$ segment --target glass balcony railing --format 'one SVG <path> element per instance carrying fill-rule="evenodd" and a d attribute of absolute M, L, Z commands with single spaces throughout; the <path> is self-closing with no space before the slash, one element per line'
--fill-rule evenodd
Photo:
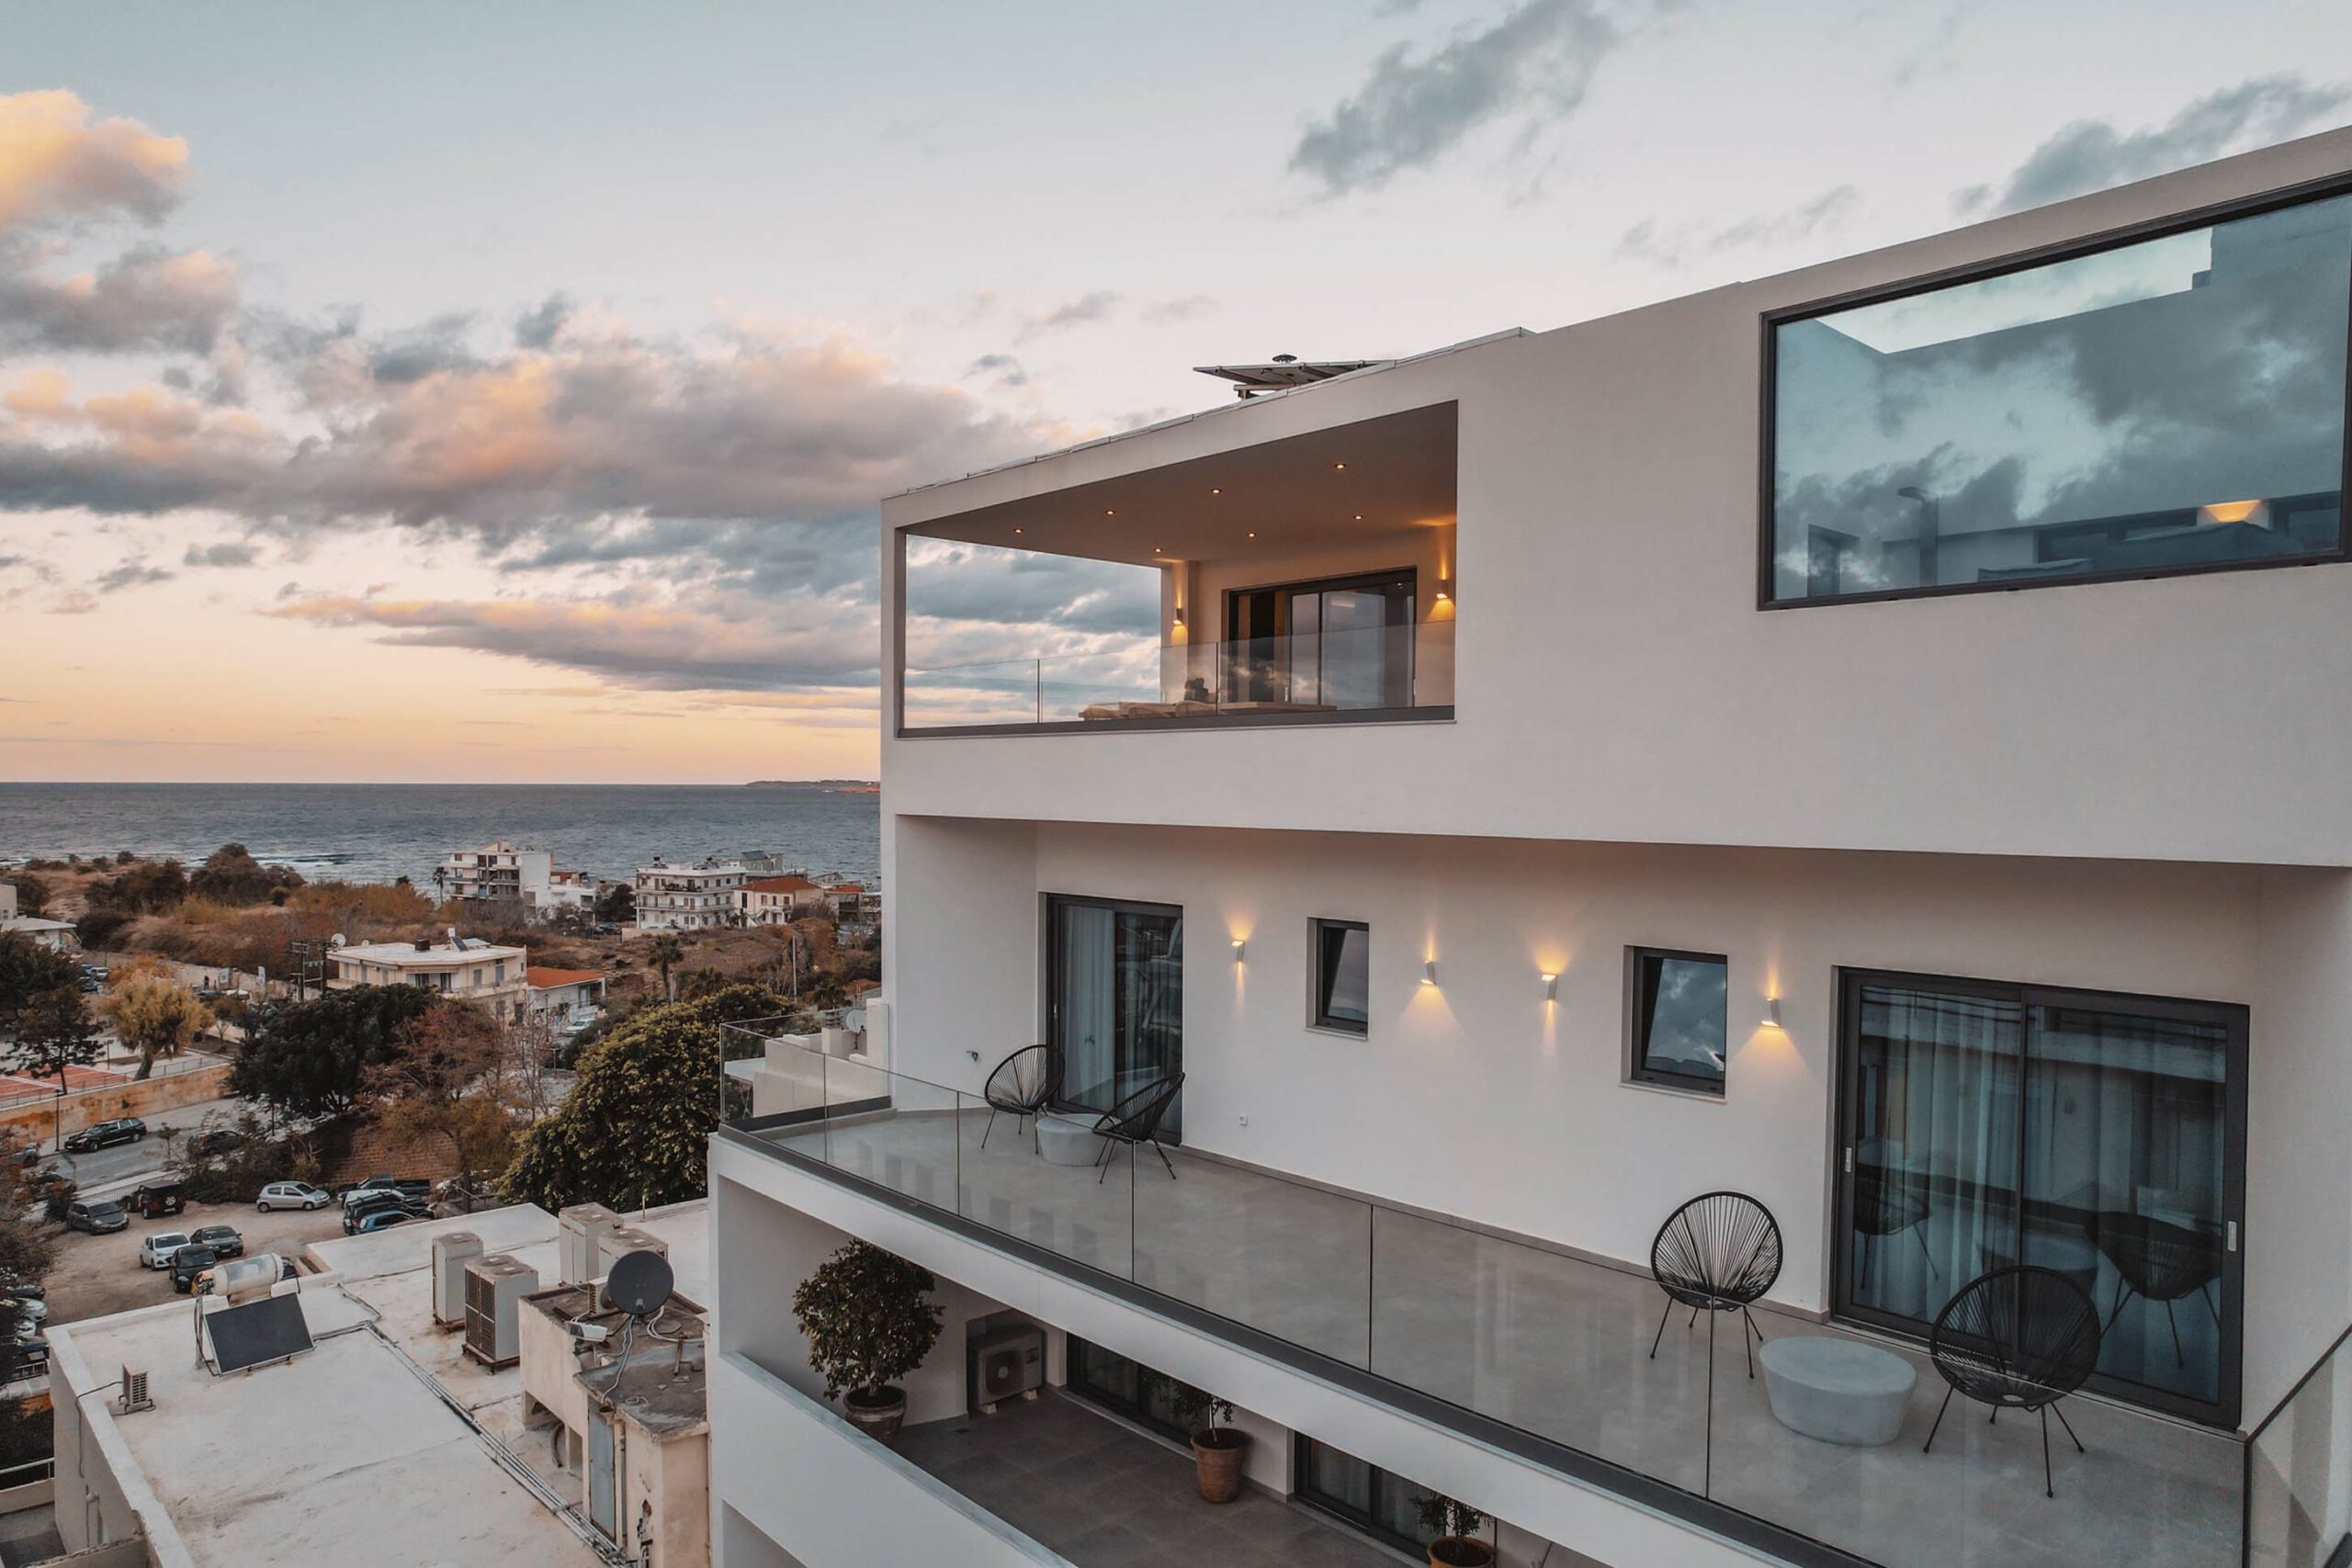
<path fill-rule="evenodd" d="M 1091 1138 L 1092 1112 L 1078 1112 L 1044 1140 L 974 1094 L 821 1052 L 754 1023 L 738 1027 L 721 1092 L 727 1137 L 1014 1241 L 1059 1268 L 1106 1274 L 1177 1308 L 1280 1342 L 1308 1370 L 1350 1369 L 1370 1393 L 1780 1557 L 1892 1565 L 2134 1563 L 2189 1568 L 2323 1568 L 2342 1545 L 2352 1504 L 2352 1351 L 2342 1342 L 2250 1439 L 2082 1395 L 2064 1405 L 2086 1452 L 2057 1438 L 2054 1497 L 2045 1496 L 2039 1428 L 2029 1415 L 2001 1425 L 1962 1417 L 1959 1402 L 1928 1453 L 1921 1449 L 1946 1386 L 1923 1352 L 1880 1338 L 1917 1374 L 1899 1437 L 1882 1448 L 1844 1447 L 1797 1435 L 1776 1421 L 1736 1315 L 1660 1314 L 1663 1295 L 1643 1272 L 1500 1236 L 1474 1225 L 1173 1148 L 1167 1155 Z M 1759 1304 L 1756 1314 L 1767 1337 L 1855 1335 Z"/>
<path fill-rule="evenodd" d="M 1319 719 L 1430 716 L 1429 709 L 1449 709 L 1453 702 L 1453 620 L 1450 617 L 1411 625 L 1235 640 L 1161 645 L 1146 640 L 1090 651 L 905 671 L 900 728 L 907 731 L 1059 726 L 1093 727 L 1248 718 L 1267 722 L 1312 722 Z"/>

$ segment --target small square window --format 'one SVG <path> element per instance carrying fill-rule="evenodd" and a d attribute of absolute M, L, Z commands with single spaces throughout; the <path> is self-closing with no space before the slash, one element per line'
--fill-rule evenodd
<path fill-rule="evenodd" d="M 1311 998 L 1313 1027 L 1363 1036 L 1368 1034 L 1369 931 L 1365 923 L 1318 919 L 1312 922 L 1313 989 Z"/>
<path fill-rule="evenodd" d="M 1727 1052 L 1727 961 L 1723 955 L 1638 948 L 1627 951 L 1629 1079 L 1718 1096 L 1724 1094 Z"/>

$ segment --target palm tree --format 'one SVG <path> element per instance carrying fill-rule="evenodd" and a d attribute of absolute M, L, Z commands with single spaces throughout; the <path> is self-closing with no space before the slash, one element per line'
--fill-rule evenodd
<path fill-rule="evenodd" d="M 445 892 L 448 874 L 446 865 L 436 865 L 431 874 L 436 889 L 436 901 Z"/>
<path fill-rule="evenodd" d="M 672 998 L 671 973 L 673 965 L 682 961 L 684 956 L 683 944 L 675 934 L 665 931 L 656 936 L 650 947 L 650 956 L 660 971 L 665 1000 Z"/>

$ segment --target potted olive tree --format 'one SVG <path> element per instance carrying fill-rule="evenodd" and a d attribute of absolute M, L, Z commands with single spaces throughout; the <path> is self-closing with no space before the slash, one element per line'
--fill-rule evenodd
<path fill-rule="evenodd" d="M 1430 1568 L 1487 1568 L 1497 1561 L 1494 1548 L 1475 1537 L 1488 1522 L 1486 1517 L 1459 1501 L 1440 1494 L 1417 1495 L 1413 1501 L 1424 1531 L 1433 1536 L 1428 1546 Z"/>
<path fill-rule="evenodd" d="M 887 1439 L 897 1432 L 905 1416 L 905 1393 L 895 1382 L 920 1367 L 941 1333 L 943 1311 L 927 1298 L 937 1283 L 929 1272 L 888 1251 L 854 1240 L 830 1258 L 798 1287 L 792 1301 L 796 1316 L 810 1345 L 809 1364 L 825 1378 L 827 1398 L 841 1397 L 846 1418 L 869 1434 Z"/>
<path fill-rule="evenodd" d="M 1195 1456 L 1198 1490 L 1204 1501 L 1222 1504 L 1238 1495 L 1249 1439 L 1248 1434 L 1228 1425 L 1235 1416 L 1231 1403 L 1172 1378 L 1168 1382 L 1169 1405 L 1178 1423 L 1189 1433 Z"/>

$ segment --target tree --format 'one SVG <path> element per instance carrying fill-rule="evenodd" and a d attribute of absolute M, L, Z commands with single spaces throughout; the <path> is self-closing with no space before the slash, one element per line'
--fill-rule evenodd
<path fill-rule="evenodd" d="M 794 1314 L 809 1343 L 809 1365 L 823 1376 L 828 1399 L 849 1393 L 853 1402 L 875 1409 L 890 1404 L 890 1386 L 920 1367 L 940 1337 L 944 1310 L 928 1299 L 936 1287 L 934 1276 L 916 1264 L 862 1240 L 854 1240 L 834 1253 L 797 1287 L 793 1299 Z"/>
<path fill-rule="evenodd" d="M 265 866 L 256 862 L 243 844 L 232 842 L 213 852 L 189 879 L 188 889 L 193 894 L 222 904 L 243 905 L 283 901 L 291 891 L 303 886 L 305 879 L 288 866 Z"/>
<path fill-rule="evenodd" d="M 726 1025 L 775 1015 L 786 1010 L 781 998 L 763 987 L 741 985 L 700 999 L 644 1007 L 580 1056 L 574 1086 L 562 1103 L 522 1135 L 516 1156 L 502 1184 L 506 1202 L 535 1202 L 552 1211 L 581 1201 L 596 1201 L 624 1211 L 690 1201 L 707 1191 L 707 1142 L 717 1122 Z"/>
<path fill-rule="evenodd" d="M 469 1183 L 481 1175 L 503 1171 L 512 1155 L 514 1134 L 505 1091 L 507 1049 L 499 1022 L 470 1003 L 454 1002 L 431 1010 L 401 1029 L 390 1058 L 369 1066 L 363 1074 L 360 1109 L 377 1126 L 404 1139 L 432 1138 L 448 1145 L 458 1174 Z"/>
<path fill-rule="evenodd" d="M 655 937 L 650 946 L 649 959 L 659 968 L 664 998 L 674 996 L 671 982 L 673 965 L 683 961 L 684 953 L 682 942 L 674 933 L 664 931 Z"/>
<path fill-rule="evenodd" d="M 232 1071 L 232 1093 L 264 1103 L 285 1116 L 304 1119 L 346 1115 L 360 1099 L 367 1069 L 392 1058 L 402 1029 L 445 1001 L 435 994 L 413 986 L 359 987 L 328 992 L 311 1000 L 254 1009 L 248 1019 L 249 1033 Z"/>
<path fill-rule="evenodd" d="M 609 923 L 627 923 L 635 920 L 636 913 L 633 885 L 619 883 L 602 890 L 595 896 L 594 911 L 597 920 Z"/>
<path fill-rule="evenodd" d="M 94 1065 L 101 1054 L 100 1030 L 90 1015 L 78 985 L 68 984 L 40 994 L 15 1016 L 11 1028 L 15 1041 L 6 1058 L 12 1068 L 40 1078 L 62 1077 L 62 1067 Z"/>
<path fill-rule="evenodd" d="M 43 947 L 19 932 L 0 933 L 0 1032 L 14 1037 L 17 1017 L 37 998 L 61 987 L 78 988 L 80 975 L 73 961 L 61 953 Z"/>
<path fill-rule="evenodd" d="M 160 862 L 128 863 L 118 876 L 91 884 L 85 896 L 91 909 L 114 911 L 129 914 L 163 913 L 177 907 L 187 896 L 190 883 L 177 859 Z"/>
<path fill-rule="evenodd" d="M 157 1056 L 174 1055 L 192 1043 L 213 1021 L 209 1010 L 190 992 L 168 979 L 152 973 L 134 973 L 112 982 L 99 1007 L 120 1041 L 139 1053 L 140 1066 L 135 1077 L 143 1080 L 151 1076 Z"/>

